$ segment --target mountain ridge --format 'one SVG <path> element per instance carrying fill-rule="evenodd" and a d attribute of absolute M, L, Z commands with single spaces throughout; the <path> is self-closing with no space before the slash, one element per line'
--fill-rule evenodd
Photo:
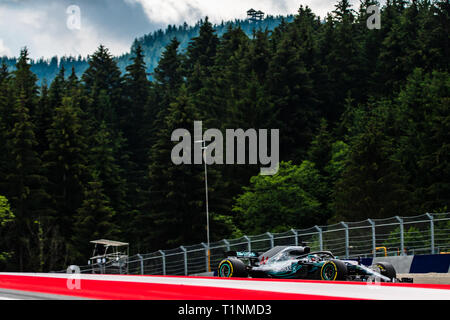
<path fill-rule="evenodd" d="M 118 66 L 124 75 L 126 66 L 130 64 L 133 49 L 139 42 L 144 50 L 145 61 L 150 80 L 152 80 L 152 74 L 154 69 L 157 65 L 164 49 L 175 36 L 180 43 L 180 50 L 184 52 L 192 38 L 196 37 L 199 33 L 200 26 L 203 22 L 203 18 L 194 25 L 189 26 L 186 22 L 182 25 L 168 25 L 165 30 L 159 29 L 136 38 L 130 48 L 130 52 L 115 57 Z M 38 85 L 42 85 L 44 82 L 51 83 L 64 65 L 67 77 L 70 73 L 73 66 L 78 77 L 80 77 L 89 66 L 89 54 L 86 58 L 80 55 L 76 57 L 69 56 L 33 59 L 30 61 L 31 65 L 31 70 L 38 76 Z M 247 19 L 244 20 L 238 19 L 231 21 L 222 22 L 213 26 L 219 38 L 224 33 L 230 25 L 233 26 L 240 25 L 242 29 L 248 36 L 252 35 L 253 31 L 259 29 L 271 31 L 279 25 L 283 19 L 287 22 L 292 22 L 295 15 L 280 16 L 282 15 L 274 16 L 268 15 L 262 20 L 257 22 L 253 22 Z M 0 58 L 8 67 L 10 71 L 14 70 L 17 61 L 17 57 L 7 57 L 5 56 Z"/>

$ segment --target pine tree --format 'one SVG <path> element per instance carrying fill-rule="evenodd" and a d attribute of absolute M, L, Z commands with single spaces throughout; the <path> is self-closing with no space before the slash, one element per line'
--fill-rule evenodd
<path fill-rule="evenodd" d="M 89 178 L 88 162 L 87 157 L 87 140 L 83 126 L 80 119 L 81 115 L 81 111 L 77 103 L 76 99 L 69 97 L 64 97 L 61 106 L 57 108 L 50 127 L 47 131 L 47 136 L 49 143 L 49 150 L 44 153 L 45 162 L 44 167 L 48 173 L 50 184 L 50 194 L 54 202 L 54 210 L 59 213 L 55 218 L 55 224 L 58 225 L 56 238 L 62 239 L 65 247 L 61 248 L 62 252 L 56 252 L 55 255 L 59 255 L 58 265 L 64 262 L 63 257 L 71 253 L 67 251 L 70 247 L 69 237 L 72 233 L 73 223 L 73 218 L 77 209 L 81 206 L 83 198 L 83 191 Z"/>
<path fill-rule="evenodd" d="M 448 155 L 449 123 L 449 104 L 450 78 L 448 73 L 435 71 L 431 74 L 426 74 L 420 69 L 416 69 L 408 79 L 407 84 L 398 96 L 399 109 L 398 126 L 401 130 L 400 139 L 401 143 L 398 149 L 398 157 L 411 175 L 411 184 L 415 186 L 414 197 L 418 204 L 417 212 L 428 212 L 444 210 L 448 205 L 449 177 L 450 171 Z"/>
<path fill-rule="evenodd" d="M 394 1 L 387 3 L 385 17 L 382 16 L 383 26 L 387 25 L 388 29 L 387 33 L 383 36 L 380 50 L 379 59 L 375 75 L 378 80 L 377 87 L 380 92 L 383 96 L 397 94 L 407 77 L 414 69 L 413 65 L 417 64 L 419 57 L 415 55 L 418 53 L 416 40 L 419 27 L 417 18 L 418 14 L 415 1 L 408 7 L 405 6 L 405 1 Z"/>
<path fill-rule="evenodd" d="M 211 72 L 210 68 L 214 65 L 219 40 L 212 25 L 206 16 L 205 21 L 200 25 L 199 36 L 192 39 L 187 49 L 184 67 L 187 77 L 188 87 L 190 92 L 194 93 L 202 88 L 205 81 L 211 76 Z"/>
<path fill-rule="evenodd" d="M 307 68 L 302 58 L 303 45 L 298 30 L 292 27 L 279 44 L 269 67 L 268 76 L 268 91 L 272 97 L 272 101 L 277 115 L 277 127 L 282 132 L 280 136 L 280 159 L 301 159 L 305 153 L 308 146 L 312 138 L 312 133 L 317 123 L 317 108 L 318 101 L 314 91 L 313 82 L 311 78 L 311 70 Z"/>
<path fill-rule="evenodd" d="M 154 137 L 159 130 L 164 126 L 163 121 L 168 112 L 169 106 L 176 98 L 179 90 L 183 82 L 182 59 L 182 55 L 178 53 L 179 47 L 180 44 L 176 38 L 173 38 L 169 45 L 165 49 L 154 73 L 155 83 L 150 97 L 153 108 L 147 110 L 146 118 L 153 117 L 153 122 L 151 129 L 148 133 L 149 137 Z M 154 141 L 150 139 L 149 146 L 153 145 Z"/>
<path fill-rule="evenodd" d="M 162 90 L 170 92 L 175 93 L 182 83 L 183 77 L 181 71 L 181 56 L 178 52 L 180 43 L 176 38 L 173 38 L 170 43 L 165 49 L 159 62 L 158 66 L 154 72 L 154 77 L 157 83 L 161 86 L 160 90 Z"/>
<path fill-rule="evenodd" d="M 7 63 L 6 65 L 5 61 L 2 61 L 2 63 L 0 67 L 0 82 L 2 82 L 6 80 L 10 77 L 10 72 L 9 74 Z"/>
<path fill-rule="evenodd" d="M 164 127 L 157 135 L 158 139 L 151 149 L 151 163 L 149 169 L 149 175 L 151 184 L 149 205 L 150 215 L 144 216 L 141 225 L 149 227 L 152 232 L 146 232 L 142 230 L 146 236 L 141 239 L 153 249 L 190 243 L 197 243 L 202 241 L 206 238 L 205 225 L 206 220 L 204 206 L 204 195 L 203 166 L 191 164 L 176 165 L 171 162 L 171 151 L 174 145 L 171 141 L 172 132 L 179 128 L 184 128 L 193 132 L 193 125 L 198 113 L 187 95 L 187 89 L 183 86 L 177 100 L 170 106 L 168 115 L 164 120 Z"/>
<path fill-rule="evenodd" d="M 126 112 L 121 117 L 121 128 L 125 135 L 129 140 L 129 148 L 133 153 L 139 147 L 134 145 L 140 141 L 140 132 L 135 131 L 145 124 L 144 116 L 145 114 L 145 109 L 148 104 L 150 84 L 147 78 L 146 67 L 142 48 L 139 44 L 133 51 L 134 56 L 130 65 L 126 67 L 127 74 L 124 77 L 124 92 L 128 99 L 127 104 L 128 106 Z"/>
<path fill-rule="evenodd" d="M 109 125 L 118 126 L 117 120 L 119 115 L 122 115 L 127 111 L 123 109 L 122 88 L 122 76 L 116 62 L 106 47 L 100 45 L 96 52 L 89 58 L 89 67 L 83 74 L 82 79 L 85 85 L 84 87 L 87 94 L 92 100 L 89 108 L 89 112 L 98 123 L 105 121 Z"/>
<path fill-rule="evenodd" d="M 211 69 L 211 76 L 208 80 L 204 82 L 204 86 L 195 93 L 194 102 L 201 113 L 202 118 L 206 127 L 218 128 L 223 129 L 232 127 L 243 123 L 247 126 L 251 126 L 245 119 L 241 118 L 238 124 L 236 116 L 237 111 L 235 103 L 243 98 L 242 92 L 247 87 L 249 76 L 252 72 L 248 58 L 249 42 L 246 36 L 242 36 L 238 29 L 236 30 L 231 29 L 224 35 L 225 40 L 219 45 L 215 64 Z"/>
<path fill-rule="evenodd" d="M 352 220 L 361 220 L 369 218 L 381 218 L 394 216 L 400 212 L 408 213 L 412 206 L 411 189 L 408 183 L 408 175 L 399 161 L 395 159 L 395 150 L 396 142 L 392 135 L 388 134 L 390 119 L 392 112 L 392 104 L 388 101 L 369 105 L 356 114 L 353 124 L 355 128 L 349 144 L 350 148 L 341 177 L 336 183 L 333 193 L 333 202 L 331 207 L 335 213 L 333 221 Z"/>
<path fill-rule="evenodd" d="M 422 1 L 418 3 L 418 14 L 419 24 L 417 32 L 416 47 L 417 51 L 415 54 L 419 55 L 420 61 L 423 65 L 424 70 L 428 72 L 435 70 L 449 70 L 450 53 L 449 40 L 448 34 L 450 29 L 450 5 L 449 1 L 444 0 L 442 1 Z"/>
<path fill-rule="evenodd" d="M 224 35 L 218 47 L 215 64 L 212 69 L 212 75 L 195 96 L 195 104 L 202 112 L 203 124 L 205 128 L 219 128 L 224 133 L 226 129 L 235 128 L 241 128 L 245 130 L 251 128 L 271 128 L 270 124 L 273 119 L 272 105 L 265 93 L 264 87 L 259 78 L 265 76 L 266 68 L 263 63 L 263 59 L 269 61 L 269 57 L 264 57 L 264 53 L 268 50 L 268 36 L 266 32 L 257 32 L 257 42 L 254 46 L 250 46 L 250 41 L 240 28 L 234 29 L 230 27 Z M 247 183 L 251 176 L 256 175 L 259 169 L 256 165 L 247 165 L 245 166 L 222 166 L 218 168 L 220 175 L 228 179 L 223 179 L 215 194 L 214 209 L 224 215 L 226 219 L 231 218 L 231 201 L 241 190 L 242 185 Z"/>
<path fill-rule="evenodd" d="M 79 81 L 75 71 L 75 67 L 73 66 L 72 65 L 71 73 L 67 80 L 67 85 L 69 89 L 75 87 L 79 84 Z"/>
<path fill-rule="evenodd" d="M 17 100 L 12 117 L 14 120 L 14 126 L 7 138 L 7 149 L 9 153 L 9 164 L 7 169 L 6 180 L 8 191 L 7 195 L 10 200 L 17 219 L 15 226 L 15 236 L 18 240 L 15 245 L 14 251 L 16 254 L 15 258 L 21 271 L 28 270 L 39 269 L 38 253 L 37 252 L 35 235 L 37 234 L 35 222 L 41 216 L 46 216 L 46 210 L 41 206 L 48 198 L 46 191 L 46 179 L 41 174 L 41 161 L 35 150 L 37 143 L 35 135 L 35 127 L 31 121 L 29 110 L 26 106 L 26 94 L 23 90 Z"/>
<path fill-rule="evenodd" d="M 13 73 L 13 87 L 15 91 L 16 96 L 23 94 L 24 98 L 25 107 L 29 109 L 30 115 L 33 116 L 37 98 L 38 88 L 36 84 L 37 78 L 35 74 L 31 70 L 31 66 L 28 50 L 26 47 L 21 50 L 20 55 L 17 61 L 16 65 L 16 69 Z"/>
<path fill-rule="evenodd" d="M 328 125 L 326 120 L 322 118 L 320 124 L 320 126 L 308 150 L 308 160 L 315 163 L 317 169 L 318 169 L 322 174 L 327 164 L 331 159 L 331 152 L 333 139 L 328 129 Z"/>
<path fill-rule="evenodd" d="M 65 70 L 64 66 L 61 66 L 60 71 L 51 84 L 49 92 L 49 98 L 50 108 L 53 109 L 61 105 L 63 96 L 65 95 L 66 91 Z"/>
<path fill-rule="evenodd" d="M 38 143 L 37 149 L 38 153 L 42 156 L 45 151 L 48 150 L 49 145 L 47 137 L 46 132 L 50 127 L 53 115 L 54 115 L 54 109 L 52 105 L 49 92 L 46 81 L 45 80 L 41 86 L 39 100 L 37 105 L 33 122 L 36 126 L 36 136 Z"/>
<path fill-rule="evenodd" d="M 134 54 L 133 63 L 126 67 L 127 73 L 125 76 L 124 90 L 127 98 L 127 113 L 122 116 L 122 123 L 121 127 L 124 134 L 128 141 L 128 150 L 131 154 L 132 160 L 135 164 L 145 161 L 147 145 L 146 133 L 145 127 L 149 125 L 149 121 L 146 117 L 148 116 L 147 110 L 149 109 L 150 83 L 147 78 L 146 68 L 142 48 L 139 44 L 134 50 Z"/>
<path fill-rule="evenodd" d="M 254 33 L 254 38 L 250 45 L 248 54 L 250 61 L 250 67 L 255 73 L 260 83 L 263 84 L 266 78 L 269 65 L 270 61 L 272 57 L 272 53 L 270 49 L 269 34 L 268 29 L 264 30 L 266 31 L 258 30 Z"/>
<path fill-rule="evenodd" d="M 349 96 L 356 99 L 356 103 L 364 102 L 365 92 L 361 89 L 366 87 L 366 75 L 364 72 L 364 61 L 361 55 L 361 45 L 359 41 L 359 33 L 356 29 L 357 24 L 355 24 L 356 17 L 351 5 L 348 0 L 341 0 L 335 7 L 333 18 L 335 21 L 335 28 L 333 45 L 327 57 L 327 67 L 334 85 L 333 86 L 334 107 L 332 121 L 337 121 L 344 109 L 344 105 L 345 99 Z"/>
<path fill-rule="evenodd" d="M 126 151 L 130 156 L 130 161 L 127 162 L 128 167 L 123 168 L 127 182 L 127 186 L 126 201 L 130 210 L 126 210 L 128 215 L 132 212 L 136 213 L 145 201 L 146 195 L 145 190 L 149 188 L 147 175 L 148 161 L 148 150 L 151 144 L 152 138 L 152 123 L 155 117 L 154 112 L 155 109 L 150 98 L 151 96 L 151 82 L 147 79 L 146 66 L 144 59 L 143 50 L 139 42 L 133 49 L 132 64 L 126 67 L 127 74 L 124 77 L 124 92 L 126 96 L 127 112 L 121 119 L 121 127 L 127 140 Z M 129 221 L 130 216 L 122 218 L 122 221 Z"/>
<path fill-rule="evenodd" d="M 96 179 L 101 182 L 106 196 L 110 199 L 110 206 L 125 217 L 123 221 L 126 221 L 126 206 L 125 202 L 126 196 L 126 180 L 122 178 L 123 173 L 118 160 L 121 158 L 116 153 L 120 148 L 120 144 L 118 147 L 119 140 L 113 140 L 112 135 L 105 122 L 102 122 L 94 135 L 89 150 L 90 171 L 96 173 Z"/>
<path fill-rule="evenodd" d="M 248 44 L 249 40 L 247 36 L 240 26 L 233 28 L 233 25 L 229 24 L 227 28 L 227 31 L 222 35 L 217 46 L 216 59 L 214 66 L 215 69 L 220 69 L 228 65 L 228 64 L 235 54 L 243 44 Z"/>
<path fill-rule="evenodd" d="M 98 174 L 94 172 L 91 180 L 88 184 L 84 193 L 84 199 L 81 207 L 76 212 L 74 227 L 74 236 L 72 236 L 72 241 L 74 245 L 74 251 L 70 252 L 73 257 L 74 261 L 87 261 L 91 249 L 89 245 L 88 239 L 110 239 L 116 237 L 119 231 L 117 227 L 114 223 L 116 213 L 110 205 L 110 199 L 105 195 L 102 183 Z"/>
<path fill-rule="evenodd" d="M 9 132 L 13 122 L 11 118 L 12 113 L 11 109 L 13 105 L 11 97 L 12 96 L 10 86 L 10 75 L 8 71 L 8 68 L 3 61 L 0 70 L 0 148 L 5 151 L 0 153 L 0 168 L 4 168 L 0 172 L 0 182 L 5 180 L 4 174 L 6 173 L 4 169 L 8 163 L 8 159 L 6 149 L 6 141 L 7 133 Z M 5 192 L 2 188 L 0 183 L 0 192 Z"/>

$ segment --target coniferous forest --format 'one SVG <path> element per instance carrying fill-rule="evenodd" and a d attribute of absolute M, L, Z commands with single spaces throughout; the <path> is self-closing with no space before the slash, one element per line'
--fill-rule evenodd
<path fill-rule="evenodd" d="M 136 41 L 123 73 L 108 49 L 102 45 L 89 57 L 86 70 L 79 76 L 79 70 L 61 68 L 51 83 L 41 82 L 31 70 L 28 48 L 22 50 L 13 69 L 3 63 L 0 72 L 0 269 L 12 271 L 46 271 L 66 268 L 70 264 L 85 264 L 90 253 L 89 240 L 104 238 L 130 242 L 131 253 L 143 253 L 206 241 L 204 165 L 175 165 L 171 162 L 172 132 L 179 127 L 193 131 L 193 121 L 203 121 L 203 127 L 224 129 L 275 128 L 280 130 L 280 168 L 275 176 L 260 176 L 258 165 L 209 165 L 208 171 L 211 242 L 247 234 L 276 232 L 337 222 L 448 211 L 450 195 L 450 99 L 449 50 L 450 6 L 448 0 L 388 0 L 381 10 L 381 29 L 368 30 L 366 8 L 375 2 L 364 0 L 360 7 L 351 7 L 347 0 L 340 0 L 328 17 L 320 18 L 303 5 L 290 21 L 284 20 L 272 30 L 257 28 L 250 36 L 237 24 L 229 25 L 220 37 L 207 18 L 200 23 L 198 35 L 190 40 L 185 51 L 175 37 L 166 46 L 153 73 L 149 75 L 143 46 Z"/>
<path fill-rule="evenodd" d="M 144 61 L 146 65 L 146 69 L 149 74 L 148 78 L 153 80 L 153 71 L 157 66 L 162 53 L 174 37 L 180 42 L 179 46 L 179 50 L 185 50 L 189 44 L 191 39 L 198 36 L 203 20 L 199 20 L 194 26 L 190 26 L 185 23 L 177 27 L 176 25 L 169 25 L 164 30 L 160 29 L 135 39 L 132 45 L 132 52 L 139 44 L 144 54 Z M 38 85 L 43 84 L 43 81 L 51 82 L 58 74 L 62 67 L 69 71 L 74 66 L 76 75 L 80 77 L 89 66 L 89 57 L 83 57 L 79 54 L 77 57 L 69 56 L 65 56 L 58 58 L 56 55 L 49 59 L 41 58 L 34 60 L 30 58 L 31 71 L 38 76 Z M 280 24 L 283 19 L 286 22 L 292 22 L 294 15 L 282 16 L 274 16 L 268 15 L 256 24 L 249 20 L 243 20 L 237 19 L 233 21 L 224 22 L 213 26 L 215 30 L 216 35 L 221 36 L 225 33 L 230 26 L 234 27 L 239 25 L 246 34 L 251 36 L 255 27 L 258 29 L 267 29 L 271 31 Z M 119 56 L 113 57 L 122 73 L 126 73 L 126 67 L 130 63 L 131 53 L 126 53 Z M 17 57 L 3 57 L 2 60 L 8 66 L 10 71 L 14 70 L 17 63 Z"/>

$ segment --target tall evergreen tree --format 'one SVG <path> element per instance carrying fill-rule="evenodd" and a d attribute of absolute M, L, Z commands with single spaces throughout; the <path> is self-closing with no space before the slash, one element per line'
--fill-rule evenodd
<path fill-rule="evenodd" d="M 89 67 L 84 73 L 82 78 L 86 92 L 92 99 L 89 112 L 98 123 L 105 121 L 110 125 L 117 127 L 117 118 L 119 114 L 123 116 L 124 112 L 122 102 L 122 76 L 116 62 L 109 51 L 105 46 L 100 45 L 96 52 L 89 58 Z"/>
<path fill-rule="evenodd" d="M 126 150 L 130 156 L 130 160 L 127 167 L 123 168 L 127 182 L 128 192 L 124 195 L 130 209 L 126 211 L 127 216 L 135 215 L 145 201 L 147 195 L 146 190 L 149 187 L 147 174 L 148 162 L 148 153 L 152 140 L 152 123 L 155 117 L 154 113 L 156 108 L 153 105 L 154 101 L 151 100 L 151 82 L 147 79 L 146 66 L 144 60 L 143 49 L 139 43 L 134 48 L 132 63 L 126 67 L 127 74 L 124 77 L 124 92 L 126 96 L 127 112 L 121 119 L 121 127 L 127 140 Z M 119 217 L 123 221 L 130 221 L 122 215 L 119 211 Z M 123 225 L 124 229 L 130 229 Z"/>
<path fill-rule="evenodd" d="M 90 171 L 96 173 L 96 179 L 100 181 L 105 190 L 104 192 L 106 197 L 110 200 L 110 206 L 116 211 L 122 214 L 123 221 L 126 221 L 127 206 L 125 202 L 127 190 L 126 187 L 127 181 L 122 178 L 123 174 L 123 169 L 119 164 L 120 157 L 116 152 L 121 148 L 116 144 L 120 144 L 120 140 L 114 139 L 105 122 L 102 122 L 92 138 L 92 145 L 90 145 L 89 162 Z"/>
<path fill-rule="evenodd" d="M 60 107 L 56 108 L 52 123 L 50 127 L 47 131 L 47 135 L 49 143 L 49 150 L 44 153 L 45 162 L 44 167 L 49 171 L 50 190 L 50 194 L 54 202 L 54 208 L 58 214 L 55 219 L 55 222 L 58 227 L 57 236 L 64 244 L 61 252 L 53 253 L 60 256 L 59 264 L 68 262 L 67 260 L 70 255 L 70 235 L 73 234 L 73 218 L 77 209 L 81 206 L 83 199 L 83 191 L 89 178 L 89 174 L 86 150 L 87 148 L 87 140 L 83 130 L 83 125 L 80 120 L 81 115 L 81 111 L 75 99 L 70 97 L 65 97 Z"/>
<path fill-rule="evenodd" d="M 121 127 L 124 134 L 128 140 L 128 150 L 131 154 L 132 160 L 135 164 L 145 162 L 146 158 L 146 151 L 148 148 L 146 136 L 147 132 L 145 127 L 149 126 L 149 119 L 147 119 L 149 106 L 150 88 L 151 83 L 147 78 L 146 68 L 142 48 L 139 44 L 134 50 L 134 57 L 131 64 L 126 68 L 127 72 L 125 76 L 124 91 L 127 98 L 127 112 L 123 116 L 121 120 L 122 124 Z"/>
<path fill-rule="evenodd" d="M 327 164 L 331 159 L 332 139 L 333 139 L 331 133 L 329 132 L 328 125 L 326 120 L 322 118 L 317 132 L 308 150 L 308 157 L 309 161 L 315 163 L 317 169 L 323 172 Z"/>
<path fill-rule="evenodd" d="M 45 80 L 41 86 L 39 99 L 38 103 L 36 107 L 35 115 L 33 121 L 36 126 L 36 136 L 38 143 L 37 149 L 38 153 L 42 156 L 45 151 L 48 150 L 49 145 L 47 137 L 46 132 L 50 127 L 51 123 L 54 113 L 54 107 L 52 106 L 46 81 Z"/>
<path fill-rule="evenodd" d="M 154 73 L 155 82 L 153 88 L 150 98 L 151 104 L 153 104 L 153 108 L 147 110 L 146 118 L 154 117 L 153 118 L 151 129 L 148 133 L 149 137 L 154 137 L 159 130 L 164 126 L 163 122 L 169 108 L 170 103 L 174 101 L 183 82 L 182 59 L 182 55 L 178 52 L 180 43 L 176 38 L 173 38 L 163 53 L 158 65 Z M 149 140 L 149 146 L 153 145 L 154 140 Z"/>
<path fill-rule="evenodd" d="M 395 160 L 395 141 L 392 136 L 387 134 L 392 106 L 391 102 L 384 102 L 377 105 L 370 104 L 363 112 L 355 114 L 353 125 L 355 129 L 350 141 L 350 148 L 342 176 L 336 183 L 333 194 L 334 200 L 332 205 L 335 215 L 333 220 L 337 221 L 350 220 L 363 220 L 371 217 L 375 218 L 390 217 L 402 212 L 408 212 L 411 208 L 411 190 L 408 184 L 408 176 L 399 162 Z"/>
<path fill-rule="evenodd" d="M 416 212 L 445 210 L 448 206 L 449 174 L 450 174 L 448 145 L 449 137 L 449 109 L 450 77 L 447 72 L 435 72 L 428 74 L 417 68 L 408 79 L 407 84 L 398 96 L 399 109 L 398 126 L 401 131 L 401 144 L 398 149 L 399 158 L 404 165 L 407 171 L 411 173 L 411 182 L 415 187 L 414 197 L 419 205 Z"/>
<path fill-rule="evenodd" d="M 60 106 L 62 102 L 62 99 L 66 92 L 65 70 L 64 66 L 61 66 L 60 71 L 51 84 L 49 92 L 49 98 L 50 108 L 53 109 Z"/>
<path fill-rule="evenodd" d="M 40 263 L 37 251 L 36 244 L 39 240 L 34 237 L 37 234 L 35 221 L 42 215 L 46 214 L 42 207 L 43 202 L 48 198 L 46 191 L 46 180 L 41 174 L 41 161 L 35 150 L 37 143 L 34 132 L 35 128 L 32 122 L 29 114 L 29 110 L 26 106 L 26 93 L 22 91 L 16 102 L 13 115 L 14 122 L 14 126 L 8 137 L 7 143 L 10 160 L 7 170 L 6 181 L 8 191 L 7 195 L 10 200 L 17 219 L 15 226 L 15 235 L 18 240 L 15 245 L 16 260 L 21 271 L 28 270 L 39 270 Z"/>
<path fill-rule="evenodd" d="M 116 212 L 110 205 L 110 199 L 105 195 L 101 180 L 97 173 L 93 173 L 92 181 L 89 182 L 84 193 L 84 199 L 81 207 L 77 210 L 74 225 L 74 233 L 72 240 L 77 250 L 71 254 L 78 261 L 85 262 L 90 255 L 90 247 L 87 239 L 110 239 L 116 237 L 119 231 L 114 222 Z"/>
<path fill-rule="evenodd" d="M 214 64 L 218 43 L 219 45 L 219 40 L 207 16 L 200 26 L 199 35 L 191 40 L 187 49 L 185 62 L 184 66 L 187 77 L 189 91 L 194 93 L 203 87 L 205 80 L 211 76 L 211 68 Z"/>
<path fill-rule="evenodd" d="M 36 84 L 37 78 L 35 74 L 31 70 L 31 65 L 28 50 L 26 47 L 21 50 L 20 55 L 17 61 L 16 65 L 16 69 L 13 73 L 13 88 L 15 91 L 16 96 L 24 94 L 24 99 L 25 107 L 29 109 L 30 114 L 32 117 L 34 113 L 34 109 L 36 102 L 37 98 L 38 88 Z"/>
<path fill-rule="evenodd" d="M 164 120 L 164 128 L 157 134 L 158 138 L 156 144 L 152 146 L 151 151 L 152 161 L 149 168 L 149 173 L 151 184 L 149 206 L 151 213 L 142 224 L 151 228 L 153 232 L 148 233 L 143 239 L 153 249 L 190 243 L 197 243 L 205 240 L 206 236 L 205 224 L 206 220 L 204 208 L 204 199 L 205 195 L 203 166 L 191 164 L 176 165 L 171 162 L 171 151 L 174 145 L 171 141 L 172 132 L 179 128 L 186 128 L 192 132 L 194 122 L 198 113 L 187 94 L 187 89 L 183 85 L 178 99 L 169 107 L 169 113 Z"/>
<path fill-rule="evenodd" d="M 127 104 L 127 112 L 122 117 L 121 121 L 122 123 L 121 128 L 129 140 L 128 144 L 131 151 L 134 152 L 138 149 L 143 149 L 135 144 L 141 142 L 139 129 L 146 124 L 144 120 L 145 110 L 148 104 L 150 84 L 147 78 L 146 67 L 142 48 L 139 44 L 134 50 L 134 56 L 130 65 L 126 67 L 127 74 L 125 75 L 124 90 L 128 99 Z"/>
<path fill-rule="evenodd" d="M 12 112 L 12 108 L 13 104 L 11 103 L 12 97 L 10 83 L 10 73 L 8 72 L 8 68 L 3 61 L 0 70 L 0 148 L 5 151 L 0 153 L 0 180 L 4 181 L 5 177 L 4 176 L 6 172 L 5 168 L 8 162 L 8 156 L 6 150 L 7 133 L 9 132 L 13 122 L 11 118 Z M 0 185 L 0 192 L 4 192 L 3 191 Z"/>
<path fill-rule="evenodd" d="M 304 155 L 309 144 L 312 138 L 312 133 L 317 123 L 317 111 L 316 107 L 318 102 L 315 94 L 311 77 L 311 69 L 308 69 L 302 58 L 303 44 L 300 38 L 300 34 L 296 28 L 291 28 L 279 44 L 269 67 L 268 76 L 268 88 L 277 116 L 277 126 L 280 130 L 280 159 L 301 159 Z"/>

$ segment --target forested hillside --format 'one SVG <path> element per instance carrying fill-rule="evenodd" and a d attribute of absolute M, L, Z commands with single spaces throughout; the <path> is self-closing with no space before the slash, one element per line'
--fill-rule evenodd
<path fill-rule="evenodd" d="M 165 48 L 150 81 L 147 76 L 149 60 L 145 56 L 146 40 L 135 44 L 123 76 L 116 60 L 103 45 L 89 57 L 88 67 L 79 78 L 76 69 L 61 69 L 53 81 L 38 87 L 36 75 L 32 72 L 27 49 L 22 50 L 13 71 L 4 64 L 0 69 L 0 224 L 0 269 L 20 271 L 60 270 L 70 264 L 85 264 L 90 253 L 89 240 L 107 238 L 130 242 L 132 254 L 203 242 L 206 238 L 205 195 L 203 165 L 174 165 L 171 161 L 171 133 L 178 128 L 193 130 L 193 120 L 202 120 L 204 128 L 276 128 L 280 130 L 280 170 L 275 176 L 259 176 L 259 166 L 237 165 L 210 165 L 208 171 L 212 241 L 247 233 L 275 232 L 344 220 L 351 221 L 400 215 L 405 216 L 448 210 L 450 194 L 450 146 L 449 1 L 418 1 L 389 0 L 382 9 L 381 30 L 368 30 L 366 9 L 373 1 L 365 0 L 359 9 L 350 7 L 347 0 L 341 0 L 323 22 L 309 8 L 301 7 L 291 23 L 284 21 L 272 31 L 259 30 L 249 37 L 239 25 L 230 25 L 220 37 L 206 18 L 199 27 L 199 31 L 183 52 L 175 37 Z"/>
<path fill-rule="evenodd" d="M 177 38 L 180 43 L 179 50 L 184 51 L 187 47 L 191 39 L 197 36 L 203 21 L 199 21 L 195 26 L 188 26 L 185 22 L 182 26 L 170 25 L 164 30 L 161 29 L 135 39 L 131 47 L 131 51 L 135 50 L 136 46 L 141 45 L 145 57 L 144 60 L 149 79 L 153 81 L 153 72 L 157 65 L 163 51 L 173 38 Z M 80 77 L 89 66 L 89 57 L 74 57 L 70 56 L 59 57 L 55 56 L 50 59 L 40 58 L 36 60 L 30 60 L 31 67 L 31 71 L 37 75 L 38 79 L 38 85 L 41 85 L 45 80 L 50 84 L 58 74 L 62 67 L 69 71 L 74 66 L 77 77 Z M 218 36 L 223 35 L 229 26 L 235 26 L 239 25 L 244 32 L 250 37 L 253 33 L 255 29 L 267 30 L 271 31 L 280 24 L 282 20 L 290 22 L 294 19 L 293 15 L 285 17 L 278 16 L 276 17 L 269 15 L 262 20 L 255 22 L 248 20 L 238 20 L 226 22 L 213 26 Z M 126 67 L 129 63 L 132 56 L 131 52 L 114 58 L 123 75 L 126 71 Z M 14 70 L 17 62 L 17 58 L 11 58 L 3 57 L 3 62 L 9 67 L 10 71 Z"/>

